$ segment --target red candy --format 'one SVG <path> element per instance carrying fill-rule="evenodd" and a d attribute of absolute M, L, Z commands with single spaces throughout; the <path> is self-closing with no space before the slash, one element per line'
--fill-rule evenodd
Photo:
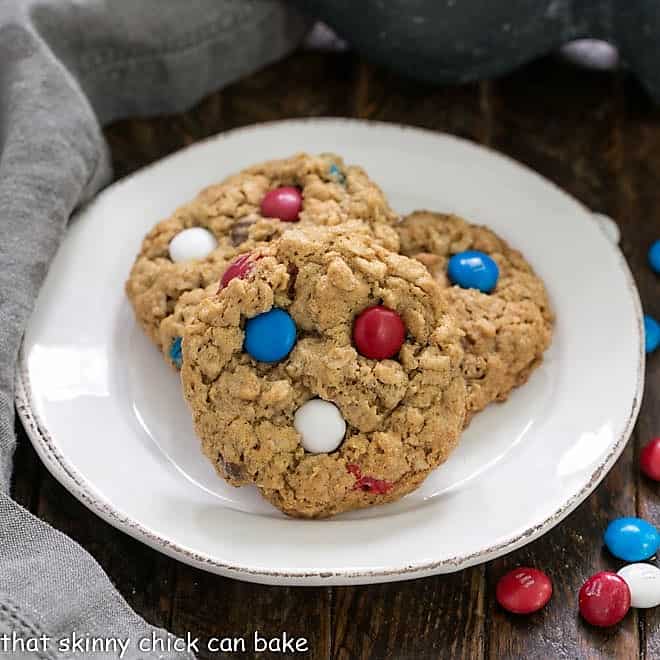
<path fill-rule="evenodd" d="M 386 480 L 377 479 L 373 477 L 366 476 L 362 476 L 360 467 L 355 464 L 347 464 L 347 471 L 357 478 L 353 489 L 355 490 L 359 489 L 367 492 L 371 492 L 377 494 L 384 494 L 391 490 L 394 484 Z"/>
<path fill-rule="evenodd" d="M 550 599 L 553 591 L 552 583 L 547 575 L 538 569 L 525 567 L 520 567 L 504 575 L 498 582 L 496 589 L 496 600 L 507 611 L 518 614 L 528 614 L 542 609 Z"/>
<path fill-rule="evenodd" d="M 397 354 L 405 340 L 406 329 L 402 319 L 395 311 L 379 305 L 370 307 L 362 311 L 355 321 L 353 331 L 353 340 L 360 354 L 370 359 L 385 359 L 390 358 Z"/>
<path fill-rule="evenodd" d="M 660 481 L 660 437 L 656 437 L 649 442 L 640 452 L 640 467 L 643 473 L 648 477 L 656 481 Z"/>
<path fill-rule="evenodd" d="M 243 279 L 252 269 L 255 263 L 251 260 L 251 254 L 248 253 L 238 256 L 231 262 L 222 276 L 220 283 L 220 290 L 226 287 L 232 279 L 237 278 Z"/>
<path fill-rule="evenodd" d="M 581 588 L 579 594 L 579 607 L 582 617 L 589 623 L 595 626 L 604 627 L 615 625 L 623 619 L 630 608 L 631 600 L 630 590 L 624 579 L 615 573 L 607 571 L 602 571 L 590 577 Z"/>
<path fill-rule="evenodd" d="M 288 186 L 284 186 L 269 191 L 264 197 L 261 203 L 261 212 L 263 216 L 271 218 L 277 218 L 283 221 L 292 222 L 298 221 L 300 211 L 302 207 L 302 196 L 300 190 L 294 187 Z"/>

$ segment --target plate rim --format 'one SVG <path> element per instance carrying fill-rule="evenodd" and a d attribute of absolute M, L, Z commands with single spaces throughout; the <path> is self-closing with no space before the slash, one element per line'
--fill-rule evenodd
<path fill-rule="evenodd" d="M 625 448 L 634 428 L 640 410 L 645 378 L 645 352 L 643 342 L 643 314 L 640 296 L 628 264 L 618 246 L 613 246 L 634 306 L 640 343 L 637 363 L 636 388 L 624 426 L 609 452 L 594 469 L 586 484 L 549 517 L 504 540 L 469 554 L 391 568 L 351 570 L 272 570 L 232 564 L 207 555 L 192 551 L 152 530 L 140 522 L 117 511 L 111 504 L 96 496 L 94 486 L 79 473 L 60 451 L 32 404 L 32 393 L 23 342 L 19 351 L 15 380 L 15 406 L 27 435 L 40 458 L 53 477 L 87 508 L 111 525 L 154 549 L 182 562 L 210 572 L 241 580 L 272 584 L 331 585 L 372 583 L 404 580 L 436 574 L 453 572 L 500 557 L 538 538 L 549 531 L 576 509 L 595 489 L 605 477 Z M 526 171 L 582 208 L 601 233 L 606 234 L 591 210 L 556 184 L 524 164 L 490 147 L 451 134 L 393 122 L 370 121 L 343 117 L 316 117 L 270 121 L 229 129 L 191 144 L 137 170 L 103 189 L 101 193 L 121 187 L 134 178 L 181 153 L 206 143 L 220 141 L 238 133 L 304 123 L 344 123 L 374 128 L 394 128 L 413 131 L 447 139 L 489 152 Z M 76 209 L 76 214 L 86 208 L 86 204 Z"/>

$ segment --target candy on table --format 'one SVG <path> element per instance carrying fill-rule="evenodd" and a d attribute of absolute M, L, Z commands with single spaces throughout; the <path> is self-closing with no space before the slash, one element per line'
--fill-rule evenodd
<path fill-rule="evenodd" d="M 337 406 L 330 402 L 317 398 L 309 400 L 299 407 L 294 416 L 294 426 L 301 436 L 301 444 L 306 451 L 313 454 L 328 453 L 335 451 L 342 443 L 346 429 L 346 423 Z"/>
<path fill-rule="evenodd" d="M 655 319 L 649 315 L 645 315 L 644 318 L 645 342 L 645 349 L 646 353 L 650 353 L 656 350 L 660 345 L 660 323 Z"/>
<path fill-rule="evenodd" d="M 283 221 L 292 222 L 298 221 L 300 211 L 302 207 L 302 195 L 299 189 L 291 186 L 284 186 L 268 191 L 261 202 L 261 212 L 266 217 L 277 218 Z"/>
<path fill-rule="evenodd" d="M 396 312 L 382 305 L 376 305 L 365 309 L 359 314 L 354 323 L 353 332 L 353 340 L 360 354 L 371 359 L 389 359 L 398 353 L 405 340 L 406 329 L 403 320 Z"/>
<path fill-rule="evenodd" d="M 624 566 L 616 573 L 625 580 L 631 592 L 631 606 L 638 608 L 650 608 L 660 605 L 660 570 L 657 566 L 646 563 L 635 563 Z"/>
<path fill-rule="evenodd" d="M 628 562 L 638 562 L 652 557 L 660 545 L 660 535 L 653 525 L 642 519 L 634 517 L 624 517 L 612 521 L 608 526 L 604 535 L 604 541 L 609 551 L 615 556 Z"/>
<path fill-rule="evenodd" d="M 231 261 L 221 278 L 220 285 L 220 290 L 226 287 L 232 279 L 237 278 L 242 279 L 252 270 L 254 263 L 249 252 L 246 254 L 240 255 Z"/>
<path fill-rule="evenodd" d="M 245 340 L 244 345 L 245 349 L 255 360 L 269 363 L 276 362 L 287 356 L 295 344 L 297 331 L 294 321 L 286 311 L 275 308 L 247 320 L 245 327 Z"/>
<path fill-rule="evenodd" d="M 660 275 L 660 239 L 657 239 L 651 246 L 648 253 L 648 258 L 649 264 L 652 270 Z"/>
<path fill-rule="evenodd" d="M 168 250 L 171 260 L 176 263 L 206 258 L 217 246 L 217 241 L 214 235 L 207 229 L 200 227 L 193 227 L 184 230 L 175 235 L 170 242 Z"/>
<path fill-rule="evenodd" d="M 491 293 L 496 286 L 499 276 L 499 269 L 496 262 L 488 255 L 479 251 L 470 250 L 455 254 L 449 259 L 447 273 L 451 282 L 463 288 L 470 289 L 477 289 L 484 293 Z"/>
<path fill-rule="evenodd" d="M 172 361 L 176 367 L 180 369 L 182 364 L 182 337 L 176 337 L 172 342 L 170 346 L 169 352 L 169 356 Z"/>
<path fill-rule="evenodd" d="M 631 605 L 631 594 L 628 586 L 624 579 L 615 573 L 607 571 L 602 571 L 590 577 L 583 585 L 579 593 L 579 609 L 582 616 L 587 622 L 595 626 L 604 627 L 615 625 L 624 618 Z"/>
<path fill-rule="evenodd" d="M 553 589 L 551 581 L 547 575 L 538 569 L 526 567 L 519 567 L 509 572 L 499 579 L 496 589 L 496 600 L 507 611 L 518 614 L 527 614 L 535 612 L 541 609 L 547 604 L 551 597 Z"/>
<path fill-rule="evenodd" d="M 660 481 L 660 437 L 656 437 L 643 447 L 640 453 L 640 467 L 643 473 L 652 480 Z"/>

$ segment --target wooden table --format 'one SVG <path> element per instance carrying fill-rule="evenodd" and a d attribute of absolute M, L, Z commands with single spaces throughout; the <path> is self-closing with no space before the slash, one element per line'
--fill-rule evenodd
<path fill-rule="evenodd" d="M 660 354 L 649 358 L 646 391 L 639 420 L 629 446 L 601 486 L 563 523 L 539 540 L 505 558 L 455 574 L 392 584 L 334 588 L 263 587 L 210 575 L 171 560 L 110 527 L 78 503 L 42 468 L 21 428 L 14 496 L 32 511 L 79 541 L 97 558 L 129 603 L 148 620 L 182 635 L 189 631 L 195 636 L 251 636 L 256 629 L 265 636 L 287 634 L 308 638 L 311 658 L 660 658 L 660 609 L 631 611 L 619 627 L 602 631 L 583 625 L 577 614 L 576 595 L 584 579 L 598 570 L 620 567 L 602 548 L 602 533 L 610 518 L 636 514 L 660 524 L 658 486 L 641 477 L 636 465 L 640 444 L 660 433 Z M 502 79 L 456 87 L 431 87 L 407 81 L 362 62 L 354 54 L 301 52 L 208 98 L 187 113 L 171 117 L 115 123 L 106 130 L 118 178 L 191 142 L 236 126 L 286 117 L 338 115 L 405 123 L 460 135 L 497 149 L 531 166 L 588 205 L 617 219 L 622 233 L 621 245 L 635 275 L 646 311 L 660 318 L 660 280 L 646 265 L 646 252 L 651 241 L 660 237 L 660 113 L 634 82 L 619 74 L 580 71 L 555 58 L 544 59 Z M 494 602 L 494 585 L 504 571 L 522 563 L 546 569 L 554 583 L 554 598 L 541 613 L 524 618 L 506 615 Z M 557 254 L 557 268 L 588 269 L 589 254 L 581 264 L 564 264 Z"/>

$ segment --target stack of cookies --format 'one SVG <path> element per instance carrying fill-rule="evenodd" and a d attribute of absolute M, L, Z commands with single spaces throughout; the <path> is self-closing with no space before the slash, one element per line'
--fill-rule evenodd
<path fill-rule="evenodd" d="M 551 341 L 553 319 L 544 286 L 525 259 L 491 231 L 450 215 L 421 210 L 401 219 L 390 207 L 383 193 L 360 167 L 345 164 L 337 155 L 299 155 L 254 166 L 202 191 L 195 199 L 155 226 L 144 240 L 125 288 L 140 325 L 181 375 L 183 389 L 203 451 L 221 477 L 236 486 L 255 484 L 265 498 L 287 514 L 302 517 L 326 517 L 344 511 L 396 500 L 419 486 L 451 453 L 470 418 L 493 401 L 504 401 L 513 388 L 525 383 Z"/>

